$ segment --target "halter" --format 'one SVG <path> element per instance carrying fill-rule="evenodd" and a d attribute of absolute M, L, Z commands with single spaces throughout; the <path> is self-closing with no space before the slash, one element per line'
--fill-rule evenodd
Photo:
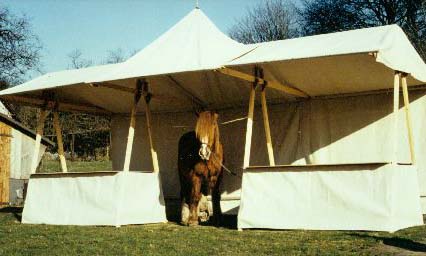
<path fill-rule="evenodd" d="M 202 160 L 208 161 L 210 158 L 212 151 L 210 147 L 207 143 L 201 143 L 202 147 L 200 147 L 199 152 L 199 156 L 200 156 Z M 205 157 L 202 153 L 202 151 L 205 146 L 206 151 L 206 155 Z"/>

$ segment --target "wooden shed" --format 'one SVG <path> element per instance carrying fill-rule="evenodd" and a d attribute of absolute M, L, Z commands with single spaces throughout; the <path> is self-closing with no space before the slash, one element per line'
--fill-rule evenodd
<path fill-rule="evenodd" d="M 10 117 L 10 114 L 0 101 L 0 205 L 14 203 L 16 198 L 22 196 L 22 191 L 25 181 L 29 179 L 30 172 L 31 158 L 35 142 L 36 133 Z M 42 145 L 38 161 L 38 164 L 48 145 L 55 145 L 49 140 L 44 137 L 41 141 Z M 12 182 L 16 186 L 11 186 Z M 16 190 L 20 190 L 19 194 Z"/>

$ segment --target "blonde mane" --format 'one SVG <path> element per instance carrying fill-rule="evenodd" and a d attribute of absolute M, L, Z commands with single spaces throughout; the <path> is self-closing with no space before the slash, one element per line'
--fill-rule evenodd
<path fill-rule="evenodd" d="M 208 146 L 215 152 L 219 152 L 220 150 L 220 139 L 218 123 L 218 114 L 209 111 L 205 111 L 205 112 L 200 113 L 196 124 L 195 130 L 197 139 L 201 140 L 206 137 L 208 138 Z"/>

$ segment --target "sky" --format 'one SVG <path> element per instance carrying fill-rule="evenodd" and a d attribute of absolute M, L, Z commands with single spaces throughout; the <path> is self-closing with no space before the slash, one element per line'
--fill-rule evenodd
<path fill-rule="evenodd" d="M 127 54 L 140 50 L 170 28 L 194 8 L 196 0 L 18 0 L 2 0 L 3 4 L 7 6 L 14 14 L 20 15 L 24 14 L 28 16 L 34 32 L 39 38 L 43 46 L 41 62 L 43 72 L 49 72 L 68 69 L 70 61 L 68 56 L 74 49 L 81 49 L 83 57 L 91 60 L 95 63 L 103 63 L 109 51 L 120 48 Z M 243 17 L 249 8 L 256 6 L 264 0 L 199 0 L 200 7 L 205 13 L 223 32 L 227 33 L 239 18 Z"/>

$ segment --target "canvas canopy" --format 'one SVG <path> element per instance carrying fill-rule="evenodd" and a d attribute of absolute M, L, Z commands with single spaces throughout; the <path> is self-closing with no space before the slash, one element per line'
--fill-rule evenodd
<path fill-rule="evenodd" d="M 241 97 L 239 93 L 243 82 L 218 74 L 212 70 L 220 67 L 225 63 L 253 48 L 233 41 L 217 29 L 201 10 L 195 9 L 167 32 L 129 60 L 121 64 L 95 67 L 84 69 L 49 74 L 3 92 L 3 95 L 30 93 L 30 96 L 41 97 L 41 89 L 51 89 L 60 100 L 99 107 L 113 113 L 128 113 L 131 107 L 133 97 L 132 93 L 101 87 L 93 87 L 91 83 L 109 80 L 116 80 L 113 85 L 135 89 L 135 78 L 148 76 L 153 95 L 151 106 L 153 111 L 170 111 L 189 110 L 193 108 L 194 103 L 201 106 L 209 106 L 213 104 L 218 107 Z M 224 94 L 225 87 L 216 89 L 216 84 L 225 84 L 229 87 Z M 103 85 L 107 83 L 95 83 Z M 139 111 L 143 109 L 140 105 Z"/>
<path fill-rule="evenodd" d="M 234 41 L 218 30 L 200 9 L 195 9 L 163 35 L 128 60 L 123 63 L 50 73 L 23 84 L 0 92 L 0 96 L 6 99 L 24 102 L 23 96 L 42 99 L 42 90 L 53 91 L 57 100 L 89 107 L 108 113 L 128 113 L 131 108 L 134 87 L 138 78 L 146 78 L 150 86 L 150 90 L 153 95 L 151 109 L 156 112 L 185 111 L 192 110 L 194 105 L 218 109 L 233 107 L 244 105 L 249 95 L 248 87 L 252 81 L 253 67 L 256 65 L 264 69 L 265 78 L 270 86 L 279 90 L 270 90 L 267 95 L 268 101 L 277 102 L 295 97 L 282 88 L 294 88 L 303 93 L 295 96 L 313 96 L 360 92 L 391 88 L 394 70 L 409 73 L 408 86 L 421 85 L 426 79 L 426 66 L 401 29 L 395 25 L 343 32 L 250 45 L 244 45 Z M 31 100 L 31 104 L 42 105 L 42 101 Z M 141 103 L 137 111 L 144 109 Z"/>
<path fill-rule="evenodd" d="M 426 65 L 418 54 L 401 28 L 395 25 L 370 28 L 285 40 L 262 43 L 254 50 L 228 63 L 227 67 L 235 68 L 249 73 L 254 65 L 262 65 L 269 73 L 267 80 L 277 80 L 285 84 L 298 88 L 311 96 L 348 93 L 378 90 L 393 87 L 393 74 L 395 70 L 411 74 L 408 78 L 408 85 L 419 85 L 426 81 Z"/>
<path fill-rule="evenodd" d="M 414 163 L 414 146 L 411 126 L 407 86 L 421 85 L 426 79 L 426 66 L 401 30 L 395 26 L 381 27 L 252 45 L 242 45 L 230 39 L 216 28 L 200 9 L 195 9 L 162 36 L 126 62 L 117 64 L 49 74 L 19 86 L 0 92 L 0 97 L 40 106 L 52 106 L 55 115 L 59 102 L 59 110 L 90 111 L 113 114 L 114 166 L 125 175 L 136 169 L 134 164 L 147 164 L 146 158 L 152 157 L 152 166 L 141 168 L 159 174 L 159 158 L 162 164 L 162 177 L 175 170 L 174 165 L 168 168 L 162 158 L 174 155 L 170 145 L 175 145 L 177 140 L 172 135 L 181 136 L 181 131 L 172 132 L 170 126 L 160 127 L 180 115 L 189 116 L 186 112 L 198 107 L 230 111 L 229 107 L 241 107 L 249 99 L 244 152 L 236 156 L 236 150 L 226 154 L 233 155 L 240 167 L 242 157 L 244 171 L 253 168 L 250 161 L 256 90 L 270 88 L 267 92 L 261 91 L 262 112 L 269 164 L 267 168 L 276 169 L 268 113 L 266 102 L 286 103 L 274 105 L 280 109 L 272 120 L 279 120 L 271 127 L 280 134 L 285 130 L 290 138 L 308 152 L 304 153 L 282 141 L 285 150 L 291 150 L 290 154 L 279 154 L 276 160 L 279 165 L 283 157 L 296 156 L 287 162 L 291 164 L 305 158 L 306 168 L 317 168 L 309 158 L 313 155 L 321 155 L 326 163 L 335 162 L 339 168 L 345 159 L 367 161 L 363 155 L 353 156 L 354 146 L 372 137 L 360 130 L 370 124 L 375 135 L 375 123 L 390 112 L 375 113 L 377 101 L 368 110 L 373 117 L 369 120 L 363 104 L 359 109 L 345 98 L 340 106 L 333 107 L 327 103 L 327 99 L 316 99 L 308 101 L 286 102 L 291 99 L 370 91 L 394 88 L 393 115 L 389 118 L 393 140 L 389 140 L 386 155 L 379 154 L 370 159 L 384 159 L 386 165 L 391 164 L 392 170 L 403 171 L 398 164 L 398 144 L 402 133 L 398 133 L 399 91 L 399 81 L 402 84 L 409 142 L 410 163 Z M 376 202 L 363 205 L 363 200 L 352 200 L 350 195 L 346 195 L 339 201 L 329 200 L 338 209 L 345 209 L 375 223 L 367 229 L 390 230 L 421 223 L 419 192 L 415 190 L 415 168 L 411 168 L 410 179 L 400 180 L 400 173 L 386 172 L 376 180 L 382 190 L 374 190 L 370 179 L 377 173 L 364 169 L 362 163 L 358 183 L 377 192 L 366 194 L 361 187 L 352 186 L 352 173 L 343 173 L 344 169 L 338 169 L 339 174 L 337 178 L 328 173 L 312 177 L 312 183 L 319 184 L 320 193 L 341 195 L 347 184 L 358 198 L 381 195 Z M 412 200 L 407 223 L 387 226 L 372 219 L 379 204 L 382 216 L 388 216 L 398 204 L 399 199 L 388 204 L 386 198 L 396 193 L 389 184 L 389 180 L 410 186 L 414 189 L 399 197 Z M 254 211 L 246 204 L 239 210 L 246 224 L 238 227 L 269 227 L 262 223 L 254 223 L 257 214 L 267 219 L 269 215 Z M 320 118 L 316 121 L 325 122 L 324 128 L 315 129 L 315 108 L 307 108 L 316 100 L 323 105 L 330 118 Z M 321 215 L 332 218 L 326 228 L 348 229 L 347 222 L 327 213 Z M 63 172 L 67 172 L 60 135 L 59 120 L 53 124 L 58 135 L 58 147 Z M 135 115 L 145 109 L 146 136 L 142 136 Z M 242 148 L 242 143 L 235 143 L 242 139 L 245 128 L 233 130 L 237 136 L 229 137 L 235 147 Z M 256 186 L 248 187 L 242 187 L 241 206 L 250 198 L 244 195 L 261 190 Z M 85 202 L 87 190 L 74 198 L 67 194 L 70 189 L 64 189 L 60 195 L 68 196 L 71 202 Z M 38 136 L 42 133 L 44 121 L 48 111 L 43 108 L 39 119 Z M 308 122 L 307 133 L 318 132 L 311 137 L 320 140 L 317 146 L 301 127 Z M 36 208 L 30 209 L 38 219 L 43 210 L 41 205 L 35 204 Z M 39 186 L 41 195 L 57 189 L 53 187 Z M 296 173 L 296 180 L 304 182 L 299 188 L 309 188 L 303 176 Z M 349 119 L 338 115 L 344 106 L 349 108 Z M 288 205 L 277 200 L 277 216 Z M 279 125 L 283 118 L 284 112 L 291 115 L 290 122 Z M 303 193 L 294 193 L 302 198 L 308 196 L 309 189 L 301 189 Z M 156 202 L 157 206 L 161 205 L 162 196 L 154 191 Z M 80 212 L 85 212 L 90 206 L 75 204 Z M 93 216 L 106 213 L 104 209 L 99 209 Z M 322 212 L 324 205 L 310 208 Z M 287 174 L 274 177 L 290 180 Z M 140 154 L 138 150 L 151 151 L 151 154 Z M 147 147 L 139 147 L 142 137 L 147 138 L 142 141 Z M 337 117 L 342 124 L 333 122 L 332 117 Z M 69 174 L 64 179 L 58 178 L 57 183 L 65 182 Z M 122 208 L 109 202 L 118 212 Z M 101 188 L 110 180 L 103 178 Z M 138 104 L 143 95 L 146 104 Z M 231 193 L 240 189 L 232 185 Z M 67 204 L 60 208 L 68 213 Z M 359 213 L 359 207 L 364 207 L 365 213 Z M 308 206 L 317 201 L 313 196 Z M 157 135 L 153 135 L 151 127 L 155 127 Z M 123 113 L 130 113 L 130 122 Z M 124 128 L 119 126 L 119 122 L 125 122 Z M 337 149 L 335 155 L 328 149 Z M 296 111 L 291 110 L 286 104 L 290 104 Z M 161 140 L 153 136 L 163 135 Z M 153 141 L 160 142 L 156 148 Z M 250 201 L 256 205 L 257 198 Z M 71 183 L 66 182 L 69 187 L 75 186 Z M 118 182 L 118 187 L 126 185 Z M 248 214 L 241 210 L 249 209 Z M 39 221 L 32 218 L 31 223 Z M 157 112 L 151 116 L 151 110 Z M 356 229 L 363 229 L 356 224 Z M 114 154 L 122 155 L 121 159 Z M 309 225 L 305 228 L 316 228 Z"/>

